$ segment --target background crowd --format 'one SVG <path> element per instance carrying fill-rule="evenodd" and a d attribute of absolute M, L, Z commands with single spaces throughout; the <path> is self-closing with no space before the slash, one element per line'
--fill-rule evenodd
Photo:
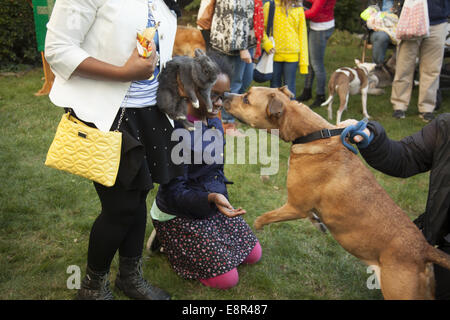
<path fill-rule="evenodd" d="M 273 74 L 270 84 L 271 88 L 286 85 L 295 96 L 296 92 L 295 82 L 297 75 L 305 75 L 303 92 L 295 99 L 306 104 L 313 96 L 313 83 L 316 78 L 315 99 L 308 105 L 312 108 L 319 107 L 325 100 L 327 77 L 324 62 L 326 45 L 335 28 L 334 10 L 336 5 L 336 0 L 275 0 L 275 15 L 273 21 L 273 43 L 269 40 L 265 30 L 268 21 L 269 1 L 263 1 L 264 21 L 263 38 L 261 43 L 261 0 L 233 2 L 208 0 L 202 0 L 200 8 L 197 23 L 204 33 L 211 33 L 212 37 L 205 38 L 211 48 L 219 51 L 228 56 L 234 68 L 231 90 L 235 93 L 243 93 L 252 81 L 252 58 L 257 61 L 262 50 L 273 54 Z M 442 65 L 446 38 L 448 34 L 447 24 L 450 8 L 448 1 L 438 0 L 427 0 L 430 28 L 430 36 L 420 40 L 403 40 L 396 48 L 386 32 L 379 30 L 370 30 L 369 36 L 372 46 L 372 61 L 380 66 L 384 63 L 388 46 L 392 45 L 397 52 L 397 62 L 391 100 L 393 107 L 393 117 L 400 119 L 404 118 L 410 101 L 416 66 L 418 60 L 419 95 L 418 108 L 420 117 L 427 122 L 434 119 L 434 110 L 436 106 L 436 96 L 439 85 L 439 75 Z M 367 5 L 377 5 L 381 11 L 400 15 L 404 0 L 368 1 Z M 231 116 L 223 111 L 223 123 L 234 123 Z M 229 28 L 242 25 L 246 27 L 230 30 Z M 223 10 L 222 6 L 226 7 L 229 11 Z M 243 30 L 234 33 L 233 30 Z"/>

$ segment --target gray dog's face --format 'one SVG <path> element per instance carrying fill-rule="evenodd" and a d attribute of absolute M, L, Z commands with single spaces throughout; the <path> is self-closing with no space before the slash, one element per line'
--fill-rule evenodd
<path fill-rule="evenodd" d="M 220 70 L 216 63 L 211 59 L 200 49 L 196 49 L 195 52 L 193 72 L 193 81 L 200 87 L 204 88 L 208 86 L 212 86 L 216 80 Z"/>

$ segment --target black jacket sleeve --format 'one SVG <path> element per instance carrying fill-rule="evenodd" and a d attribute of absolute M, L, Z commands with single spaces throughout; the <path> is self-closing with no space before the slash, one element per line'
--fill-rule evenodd
<path fill-rule="evenodd" d="M 436 135 L 437 125 L 437 121 L 432 121 L 421 130 L 399 141 L 395 141 L 388 138 L 384 128 L 377 122 L 371 120 L 368 124 L 369 129 L 374 136 L 373 142 L 366 148 L 360 148 L 361 154 L 368 164 L 374 168 L 384 173 L 392 176 L 405 178 L 430 170 L 432 166 Z"/>

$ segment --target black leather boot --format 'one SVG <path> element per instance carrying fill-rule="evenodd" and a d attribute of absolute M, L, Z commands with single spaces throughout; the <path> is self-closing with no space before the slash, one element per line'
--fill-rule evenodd
<path fill-rule="evenodd" d="M 151 285 L 143 278 L 142 263 L 142 257 L 128 258 L 119 256 L 119 271 L 115 283 L 116 287 L 121 290 L 124 294 L 130 298 L 140 300 L 170 300 L 170 295 L 163 290 Z"/>
<path fill-rule="evenodd" d="M 316 95 L 316 97 L 312 104 L 311 103 L 310 108 L 313 108 L 320 107 L 323 102 L 324 104 L 325 100 L 326 102 L 325 95 Z"/>
<path fill-rule="evenodd" d="M 109 272 L 96 272 L 87 267 L 86 271 L 86 275 L 82 280 L 80 289 L 78 291 L 77 300 L 113 300 L 114 298 L 109 286 L 110 285 L 109 278 Z"/>
<path fill-rule="evenodd" d="M 306 86 L 303 90 L 302 94 L 295 99 L 299 102 L 302 102 L 310 100 L 312 97 L 312 89 L 310 88 L 306 88 Z"/>

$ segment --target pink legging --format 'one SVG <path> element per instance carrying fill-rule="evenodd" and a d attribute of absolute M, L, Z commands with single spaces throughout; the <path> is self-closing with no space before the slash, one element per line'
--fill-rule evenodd
<path fill-rule="evenodd" d="M 228 289 L 238 284 L 239 278 L 237 267 L 225 273 L 220 275 L 212 278 L 206 279 L 201 279 L 199 280 L 203 285 L 214 288 L 223 289 Z M 257 242 L 253 249 L 243 262 L 245 264 L 253 264 L 257 262 L 261 259 L 262 253 L 262 249 L 259 242 Z"/>

